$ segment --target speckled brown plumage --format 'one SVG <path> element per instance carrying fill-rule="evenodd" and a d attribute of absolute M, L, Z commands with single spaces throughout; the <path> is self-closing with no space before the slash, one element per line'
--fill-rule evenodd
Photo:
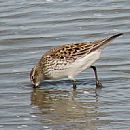
<path fill-rule="evenodd" d="M 104 48 L 110 41 L 119 36 L 123 34 L 121 33 L 114 35 L 108 38 L 103 39 L 92 42 L 86 42 L 71 44 L 67 44 L 51 49 L 44 54 L 40 60 L 35 66 L 31 73 L 32 76 L 36 70 L 35 74 L 40 73 L 42 73 L 45 80 L 46 79 L 54 79 L 58 77 L 61 78 L 68 75 L 68 77 L 73 77 L 74 75 L 69 73 L 69 71 L 73 70 L 75 66 L 73 66 L 71 65 L 77 62 L 79 65 L 78 60 L 81 59 L 81 60 L 84 59 L 86 57 L 85 61 L 84 63 L 82 64 L 86 66 L 82 68 L 86 68 L 90 66 L 91 64 L 91 59 L 89 59 L 89 63 L 90 62 L 87 67 L 86 65 L 87 63 L 87 56 L 91 55 L 92 54 L 98 50 L 97 54 L 99 55 L 100 51 L 101 53 L 102 48 Z M 92 63 L 98 59 L 98 56 L 97 58 L 93 59 Z M 65 72 L 68 71 L 68 74 Z M 72 71 L 72 73 L 76 73 L 74 72 Z M 80 67 L 82 66 L 81 64 Z M 79 67 L 78 69 L 80 69 Z M 62 74 L 63 72 L 63 76 Z M 64 74 L 65 73 L 67 74 Z M 57 76 L 58 75 L 60 76 Z"/>

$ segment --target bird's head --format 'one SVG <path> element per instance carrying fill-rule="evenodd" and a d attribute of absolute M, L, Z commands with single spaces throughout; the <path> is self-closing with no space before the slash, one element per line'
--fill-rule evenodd
<path fill-rule="evenodd" d="M 32 83 L 34 86 L 35 87 L 39 87 L 40 84 L 43 79 L 43 75 L 42 70 L 40 67 L 41 66 L 34 66 L 31 71 L 30 74 L 30 79 Z"/>

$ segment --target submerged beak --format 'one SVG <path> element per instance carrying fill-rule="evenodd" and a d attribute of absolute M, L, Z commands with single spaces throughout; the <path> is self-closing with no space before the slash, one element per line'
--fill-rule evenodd
<path fill-rule="evenodd" d="M 38 88 L 40 86 L 33 85 L 33 88 Z"/>
<path fill-rule="evenodd" d="M 33 84 L 33 88 L 38 88 L 39 87 L 39 83 L 35 83 L 37 84 Z"/>

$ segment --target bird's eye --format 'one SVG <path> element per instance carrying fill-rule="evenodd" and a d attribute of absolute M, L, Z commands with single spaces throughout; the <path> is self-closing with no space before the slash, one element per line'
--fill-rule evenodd
<path fill-rule="evenodd" d="M 34 78 L 34 76 L 31 76 L 31 80 L 35 79 Z"/>
<path fill-rule="evenodd" d="M 32 80 L 34 84 L 36 80 L 34 77 L 35 76 L 31 76 L 31 82 Z"/>
<path fill-rule="evenodd" d="M 34 80 L 34 76 L 31 76 L 31 80 Z"/>
<path fill-rule="evenodd" d="M 30 73 L 30 80 L 32 80 L 34 78 L 33 73 L 33 67 Z"/>

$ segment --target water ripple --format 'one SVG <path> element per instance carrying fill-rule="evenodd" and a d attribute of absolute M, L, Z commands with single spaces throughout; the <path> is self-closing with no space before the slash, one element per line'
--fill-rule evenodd
<path fill-rule="evenodd" d="M 86 129 L 86 128 L 95 130 L 98 129 L 130 129 L 129 110 L 130 110 L 129 103 L 129 96 L 130 72 L 129 68 L 130 64 L 129 50 L 130 32 L 129 30 L 130 26 L 130 8 L 129 10 L 130 1 L 118 0 L 104 0 L 100 1 L 96 0 L 83 1 L 75 0 L 39 0 L 35 1 L 29 0 L 1 0 L 0 9 L 0 84 L 0 129 L 10 129 L 14 130 L 19 129 L 31 130 L 36 129 L 69 129 L 73 130 L 78 129 Z M 81 73 L 77 78 L 77 82 L 78 88 L 76 92 L 72 92 L 72 83 L 67 79 L 56 81 L 46 81 L 42 83 L 40 89 L 32 89 L 29 79 L 29 73 L 34 64 L 40 59 L 41 55 L 49 49 L 58 45 L 62 45 L 65 43 L 70 43 L 88 41 L 92 41 L 112 35 L 120 32 L 124 33 L 124 36 L 117 39 L 108 47 L 104 50 L 99 61 L 96 63 L 100 79 L 103 84 L 103 89 L 98 91 L 95 90 L 95 82 L 93 73 L 91 69 L 89 69 Z"/>

